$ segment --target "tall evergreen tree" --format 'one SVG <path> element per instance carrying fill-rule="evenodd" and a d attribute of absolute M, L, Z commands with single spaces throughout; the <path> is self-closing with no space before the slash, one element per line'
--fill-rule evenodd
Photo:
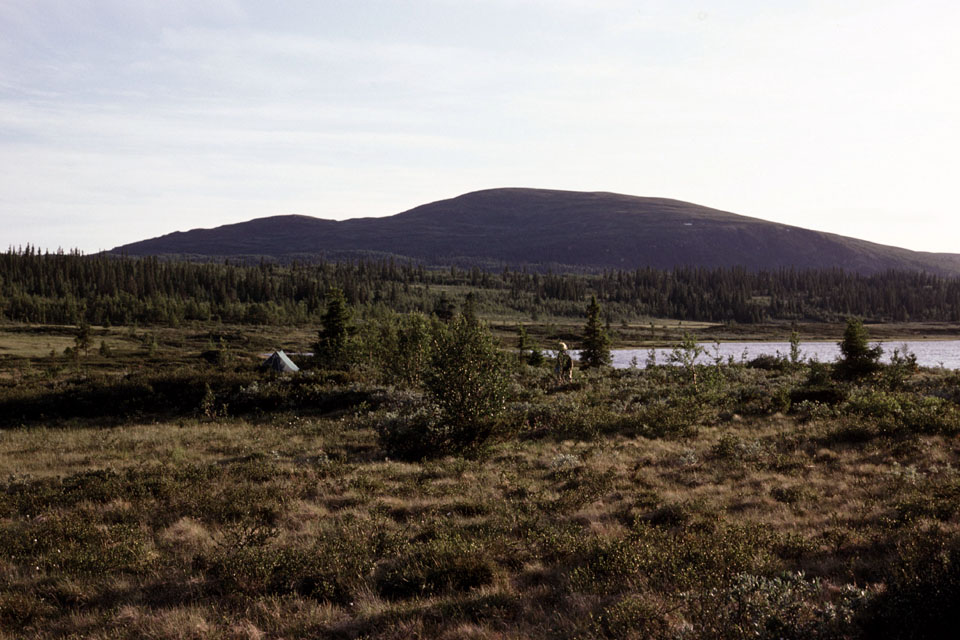
<path fill-rule="evenodd" d="M 92 330 L 90 324 L 84 319 L 82 319 L 79 324 L 74 340 L 76 349 L 86 354 L 92 343 Z"/>
<path fill-rule="evenodd" d="M 332 368 L 343 368 L 349 365 L 350 339 L 352 325 L 351 320 L 352 314 L 342 290 L 338 288 L 331 288 L 327 294 L 327 307 L 322 319 L 322 327 L 318 333 L 318 341 L 314 344 L 315 356 L 326 366 Z"/>
<path fill-rule="evenodd" d="M 587 310 L 587 321 L 584 327 L 584 332 L 579 360 L 584 368 L 608 366 L 613 362 L 610 350 L 610 340 L 601 317 L 601 308 L 594 294 Z"/>
<path fill-rule="evenodd" d="M 529 338 L 525 327 L 522 323 L 518 325 L 518 350 L 520 359 L 523 359 L 526 351 L 530 349 Z"/>
<path fill-rule="evenodd" d="M 476 325 L 479 321 L 476 310 L 476 298 L 475 293 L 472 291 L 466 295 L 461 314 L 466 322 L 472 325 Z"/>

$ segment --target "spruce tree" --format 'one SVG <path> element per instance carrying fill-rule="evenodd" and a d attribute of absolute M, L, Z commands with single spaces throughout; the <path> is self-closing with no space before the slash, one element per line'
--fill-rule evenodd
<path fill-rule="evenodd" d="M 477 325 L 479 321 L 476 310 L 476 295 L 471 291 L 466 295 L 461 314 L 467 323 L 473 325 Z"/>
<path fill-rule="evenodd" d="M 83 352 L 85 356 L 92 343 L 92 330 L 90 324 L 84 319 L 82 319 L 79 324 L 74 340 L 76 349 Z"/>
<path fill-rule="evenodd" d="M 530 348 L 529 339 L 525 326 L 522 324 L 518 324 L 518 346 L 519 358 L 522 360 L 525 354 Z"/>
<path fill-rule="evenodd" d="M 322 327 L 318 332 L 318 341 L 314 344 L 315 355 L 323 365 L 332 368 L 343 368 L 349 365 L 349 360 L 351 324 L 351 311 L 347 304 L 343 291 L 338 288 L 331 288 L 327 294 L 327 306 L 322 319 Z"/>
<path fill-rule="evenodd" d="M 864 378 L 877 371 L 881 368 L 880 361 L 883 351 L 879 345 L 871 348 L 869 344 L 869 335 L 862 322 L 856 318 L 849 318 L 840 345 L 841 356 L 837 363 L 835 372 L 838 377 L 848 379 Z"/>
<path fill-rule="evenodd" d="M 579 360 L 584 368 L 608 366 L 613 362 L 610 350 L 610 340 L 604 326 L 601 316 L 601 308 L 594 294 L 587 310 L 587 321 L 584 327 L 584 332 Z"/>

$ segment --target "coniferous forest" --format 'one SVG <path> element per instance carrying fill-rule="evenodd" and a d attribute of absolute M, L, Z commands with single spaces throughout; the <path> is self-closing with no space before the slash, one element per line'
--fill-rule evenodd
<path fill-rule="evenodd" d="M 490 315 L 579 317 L 584 299 L 596 294 L 608 321 L 617 322 L 656 318 L 746 324 L 779 321 L 804 322 L 837 321 L 852 315 L 876 322 L 960 322 L 960 279 L 915 272 L 889 272 L 868 277 L 839 270 L 787 270 L 752 272 L 737 268 L 613 271 L 591 274 L 560 274 L 505 270 L 496 273 L 474 269 L 427 269 L 420 265 L 390 261 L 336 262 L 282 265 L 263 263 L 252 265 L 179 262 L 71 254 L 41 254 L 30 248 L 0 254 L 0 320 L 31 323 L 160 324 L 215 320 L 236 324 L 303 325 L 319 321 L 328 289 L 340 288 L 349 303 L 363 310 L 382 306 L 399 312 L 420 311 L 429 313 L 472 290 L 478 310 Z"/>

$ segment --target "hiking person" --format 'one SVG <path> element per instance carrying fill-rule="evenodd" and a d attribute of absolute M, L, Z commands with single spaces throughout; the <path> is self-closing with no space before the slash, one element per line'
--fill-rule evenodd
<path fill-rule="evenodd" d="M 573 363 L 573 359 L 567 352 L 567 345 L 563 342 L 559 342 L 559 346 L 556 357 L 555 373 L 559 382 L 572 381 Z"/>

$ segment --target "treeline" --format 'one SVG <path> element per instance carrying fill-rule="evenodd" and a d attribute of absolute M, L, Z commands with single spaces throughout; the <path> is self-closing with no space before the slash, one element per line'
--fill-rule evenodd
<path fill-rule="evenodd" d="M 782 270 L 752 273 L 740 268 L 610 271 L 597 274 L 553 274 L 505 269 L 499 272 L 470 269 L 431 270 L 416 264 L 391 261 L 323 262 L 282 266 L 265 262 L 254 265 L 182 262 L 41 252 L 29 248 L 0 254 L 0 319 L 14 322 L 120 324 L 176 324 L 192 320 L 253 324 L 315 324 L 324 312 L 326 291 L 337 287 L 362 315 L 387 307 L 398 312 L 453 313 L 469 292 L 480 314 L 582 317 L 584 301 L 596 294 L 610 322 L 635 321 L 652 317 L 721 322 L 754 323 L 776 320 L 799 321 L 834 321 L 853 315 L 876 321 L 960 321 L 960 279 L 913 272 L 889 272 L 867 277 L 838 270 Z"/>

